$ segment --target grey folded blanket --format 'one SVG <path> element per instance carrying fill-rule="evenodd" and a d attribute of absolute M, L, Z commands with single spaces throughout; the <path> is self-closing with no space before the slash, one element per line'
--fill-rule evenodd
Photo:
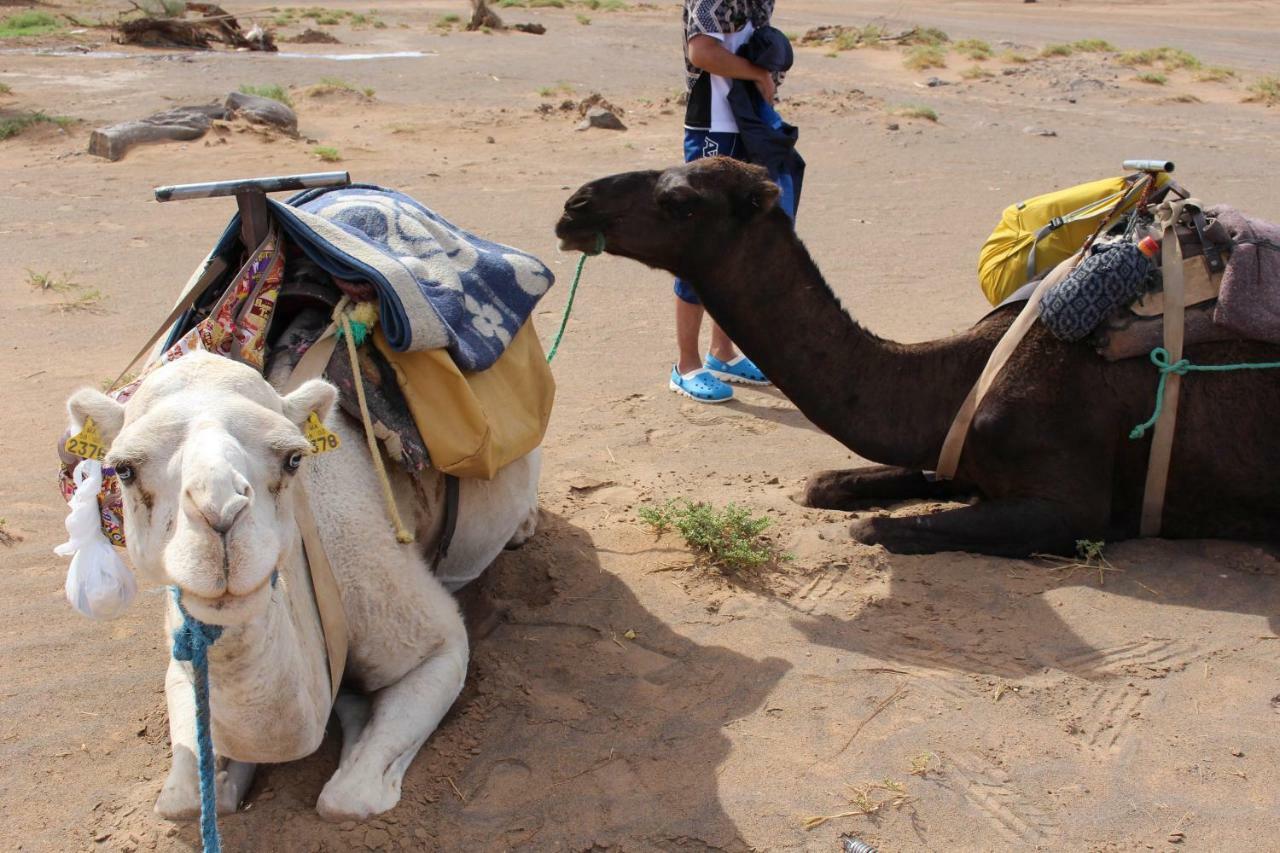
<path fill-rule="evenodd" d="M 1205 210 L 1206 215 L 1216 219 L 1225 227 L 1232 243 L 1232 250 L 1225 268 L 1214 318 L 1216 323 L 1246 338 L 1280 344 L 1280 225 L 1247 216 L 1227 205 L 1218 205 Z"/>

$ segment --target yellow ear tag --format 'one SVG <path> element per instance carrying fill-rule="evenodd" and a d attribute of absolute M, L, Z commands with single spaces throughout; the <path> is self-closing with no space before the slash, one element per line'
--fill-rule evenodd
<path fill-rule="evenodd" d="M 64 446 L 68 453 L 87 459 L 93 459 L 100 462 L 104 460 L 108 448 L 104 442 L 98 429 L 91 417 L 86 417 L 81 431 L 67 440 Z"/>
<path fill-rule="evenodd" d="M 313 454 L 323 453 L 338 449 L 340 445 L 340 441 L 337 435 L 327 429 L 316 413 L 312 411 L 304 427 L 304 435 L 311 445 Z"/>

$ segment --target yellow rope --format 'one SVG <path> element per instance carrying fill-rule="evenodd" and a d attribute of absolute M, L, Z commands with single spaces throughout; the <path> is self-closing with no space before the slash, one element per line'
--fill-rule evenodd
<path fill-rule="evenodd" d="M 350 314 L 340 313 L 336 315 L 342 327 L 352 370 L 354 384 L 366 438 L 381 486 L 386 507 L 395 529 L 397 541 L 405 544 L 414 542 L 414 534 L 405 528 L 398 511 L 391 485 L 383 463 L 372 424 L 363 387 L 363 381 L 351 325 Z"/>

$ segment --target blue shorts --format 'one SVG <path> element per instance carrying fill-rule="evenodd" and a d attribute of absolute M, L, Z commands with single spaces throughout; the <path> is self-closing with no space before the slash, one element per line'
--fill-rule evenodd
<path fill-rule="evenodd" d="M 746 161 L 746 157 L 739 153 L 739 134 L 686 129 L 684 139 L 684 153 L 685 163 L 711 156 L 727 156 Z M 779 185 L 781 192 L 779 203 L 794 221 L 794 193 L 789 176 L 770 175 Z M 676 278 L 674 284 L 674 291 L 677 297 L 688 304 L 701 304 L 692 287 L 682 279 Z"/>

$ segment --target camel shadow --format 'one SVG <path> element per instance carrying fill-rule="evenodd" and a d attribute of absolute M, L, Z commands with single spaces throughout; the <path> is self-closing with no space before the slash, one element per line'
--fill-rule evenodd
<path fill-rule="evenodd" d="M 472 664 L 464 694 L 405 774 L 401 804 L 384 816 L 363 824 L 327 824 L 313 812 L 314 802 L 337 761 L 336 723 L 318 754 L 292 764 L 261 768 L 246 812 L 222 820 L 228 850 L 388 849 L 407 842 L 411 848 L 452 850 L 658 848 L 679 837 L 700 849 L 748 850 L 733 821 L 720 805 L 716 773 L 732 746 L 722 727 L 760 708 L 789 666 L 779 658 L 756 660 L 723 647 L 699 645 L 679 635 L 645 609 L 625 583 L 601 567 L 589 534 L 545 510 L 538 534 L 520 550 L 504 553 L 464 599 L 472 634 Z M 183 840 L 197 840 L 191 828 L 183 828 Z"/>
<path fill-rule="evenodd" d="M 1259 548 L 1239 543 L 1142 540 L 1116 544 L 1106 551 L 1118 571 L 1067 569 L 1044 561 L 999 559 L 956 553 L 921 556 L 886 555 L 889 592 L 848 619 L 819 615 L 794 616 L 791 623 L 812 642 L 927 674 L 947 676 L 974 675 L 1014 680 L 1055 670 L 1093 681 L 1125 675 L 1158 678 L 1225 649 L 1262 641 L 1255 626 L 1229 639 L 1217 614 L 1228 613 L 1267 618 L 1273 634 L 1280 625 L 1280 563 Z M 1172 613 L 1179 613 L 1177 629 L 1168 623 Z M 1138 599 L 1134 602 L 1116 602 L 1116 598 Z"/>
<path fill-rule="evenodd" d="M 815 433 L 822 434 L 821 430 L 809 421 L 807 417 L 792 406 L 781 406 L 763 405 L 747 402 L 736 396 L 727 403 L 726 407 L 752 416 L 757 419 L 796 429 L 806 430 Z M 774 389 L 752 389 L 767 394 L 785 402 L 786 398 Z"/>

